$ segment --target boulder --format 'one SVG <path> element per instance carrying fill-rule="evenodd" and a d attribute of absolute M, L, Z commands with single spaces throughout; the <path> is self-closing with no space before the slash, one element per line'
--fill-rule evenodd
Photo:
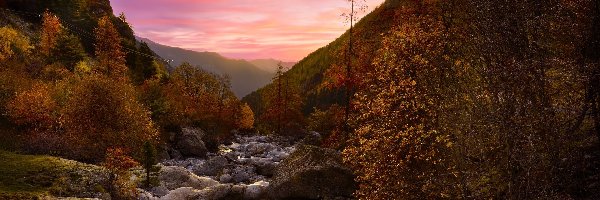
<path fill-rule="evenodd" d="M 167 151 L 167 152 L 169 155 L 169 159 L 173 159 L 178 160 L 182 158 L 182 156 L 180 152 L 179 151 L 172 148 L 169 148 Z"/>
<path fill-rule="evenodd" d="M 182 200 L 193 199 L 197 199 L 200 194 L 200 190 L 195 189 L 191 187 L 182 187 L 170 191 L 168 194 L 160 198 L 160 200 Z"/>
<path fill-rule="evenodd" d="M 168 147 L 165 147 L 163 146 L 158 148 L 156 158 L 159 162 L 171 159 L 170 155 L 168 151 Z"/>
<path fill-rule="evenodd" d="M 154 196 L 161 197 L 167 195 L 169 192 L 168 188 L 167 188 L 164 186 L 156 186 L 158 187 L 154 187 L 149 190 L 150 193 Z"/>
<path fill-rule="evenodd" d="M 226 197 L 232 194 L 229 193 L 231 193 L 232 185 L 230 184 L 219 184 L 211 187 L 208 187 L 200 191 L 197 199 L 208 200 L 221 200 L 232 199 Z"/>
<path fill-rule="evenodd" d="M 230 183 L 232 180 L 232 176 L 229 174 L 224 174 L 219 177 L 219 181 L 222 183 Z"/>
<path fill-rule="evenodd" d="M 137 199 L 140 200 L 158 200 L 160 199 L 156 197 L 151 194 L 151 193 L 141 189 L 137 188 L 136 190 L 137 190 L 138 195 Z"/>
<path fill-rule="evenodd" d="M 206 157 L 207 149 L 204 142 L 202 141 L 202 137 L 205 135 L 203 131 L 199 129 L 191 128 L 183 128 L 179 135 L 176 138 L 175 145 L 178 151 L 180 152 L 182 156 L 189 157 Z"/>
<path fill-rule="evenodd" d="M 258 159 L 258 160 L 253 162 L 254 165 L 256 169 L 257 174 L 269 177 L 273 176 L 274 172 L 276 168 L 277 164 L 272 161 L 270 160 L 272 159 Z"/>
<path fill-rule="evenodd" d="M 172 190 L 183 187 L 190 187 L 196 189 L 203 189 L 207 187 L 213 186 L 218 184 L 218 182 L 209 178 L 205 177 L 200 177 L 188 171 L 184 168 L 176 166 L 165 166 L 161 168 L 159 174 L 159 178 L 160 184 L 170 190 Z"/>
<path fill-rule="evenodd" d="M 251 142 L 246 146 L 246 150 L 249 155 L 256 156 L 261 155 L 274 149 L 275 148 L 276 148 L 273 144 L 267 143 Z"/>
<path fill-rule="evenodd" d="M 193 170 L 195 174 L 209 176 L 215 176 L 219 174 L 228 164 L 228 160 L 224 157 L 222 156 L 216 156 L 211 158 L 202 164 L 195 167 L 194 168 Z"/>
<path fill-rule="evenodd" d="M 253 166 L 236 166 L 232 171 L 231 175 L 234 183 L 238 183 L 245 182 L 249 181 L 252 176 L 256 174 L 254 172 L 255 170 Z"/>
<path fill-rule="evenodd" d="M 270 182 L 260 181 L 246 186 L 244 193 L 244 199 L 257 199 L 261 198 L 266 188 L 268 188 Z"/>
<path fill-rule="evenodd" d="M 357 186 L 354 177 L 355 177 L 350 169 L 343 165 L 340 153 L 332 149 L 327 149 L 309 145 L 299 145 L 296 150 L 286 159 L 278 165 L 276 169 L 268 190 L 268 196 L 273 199 L 333 199 L 342 197 L 351 197 Z"/>

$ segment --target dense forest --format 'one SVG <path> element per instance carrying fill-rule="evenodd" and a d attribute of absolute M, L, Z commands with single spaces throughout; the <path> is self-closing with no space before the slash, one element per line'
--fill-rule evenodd
<path fill-rule="evenodd" d="M 431 1 L 389 0 L 358 22 L 353 30 L 308 56 L 287 72 L 278 76 L 286 85 L 277 80 L 243 99 L 250 104 L 257 115 L 258 124 L 269 124 L 273 127 L 295 124 L 305 125 L 327 136 L 323 145 L 343 150 L 345 162 L 355 171 L 360 186 L 356 194 L 359 199 L 438 199 L 442 198 L 491 199 L 533 199 L 598 198 L 600 135 L 599 95 L 600 2 L 591 0 L 565 1 Z M 299 101 L 276 93 L 280 90 L 301 96 L 300 105 L 293 103 L 283 106 L 271 99 L 293 102 Z M 349 119 L 345 120 L 345 90 L 350 92 Z M 273 119 L 271 110 L 287 110 L 278 121 Z M 305 116 L 292 119 L 290 111 L 301 111 Z M 351 65 L 350 74 L 345 70 Z"/>
<path fill-rule="evenodd" d="M 32 185 L 49 188 L 51 195 L 88 195 L 54 188 L 71 179 L 88 179 L 47 175 L 14 187 L 5 181 L 24 174 L 13 170 L 14 166 L 29 167 L 26 173 L 39 173 L 54 167 L 29 166 L 38 158 L 46 164 L 58 162 L 53 157 L 70 159 L 107 169 L 109 185 L 85 183 L 97 193 L 109 193 L 112 199 L 599 199 L 600 192 L 600 0 L 480 0 L 387 0 L 364 17 L 336 40 L 312 53 L 287 70 L 281 64 L 270 84 L 240 99 L 233 94 L 230 77 L 212 73 L 186 63 L 172 67 L 141 41 L 137 41 L 125 15 L 115 16 L 108 0 L 74 0 L 58 1 L 0 0 L 0 163 L 0 199 L 37 199 L 18 195 L 19 190 Z M 132 174 L 143 167 L 145 182 L 131 183 Z M 29 157 L 22 154 L 55 156 L 49 157 Z M 151 173 L 158 173 L 158 181 L 151 179 Z M 162 161 L 157 154 L 166 154 Z"/>
<path fill-rule="evenodd" d="M 146 44 L 136 41 L 124 15 L 114 17 L 108 1 L 91 1 L 80 0 L 71 2 L 61 1 L 28 2 L 24 1 L 3 1 L 0 34 L 2 47 L 0 54 L 1 71 L 0 76 L 0 106 L 3 127 L 14 127 L 19 134 L 4 135 L 3 144 L 9 149 L 20 149 L 30 153 L 49 154 L 98 164 L 105 159 L 106 152 L 116 148 L 125 151 L 127 155 L 140 160 L 143 143 L 149 142 L 155 146 L 161 144 L 161 134 L 168 130 L 188 126 L 202 127 L 213 134 L 205 138 L 216 145 L 229 134 L 230 129 L 247 128 L 252 126 L 252 114 L 232 93 L 228 77 L 215 75 L 184 63 L 169 72 L 164 61 L 153 53 Z"/>

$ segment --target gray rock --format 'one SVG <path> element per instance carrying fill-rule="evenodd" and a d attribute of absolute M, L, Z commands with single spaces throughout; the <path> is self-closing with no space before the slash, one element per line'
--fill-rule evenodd
<path fill-rule="evenodd" d="M 154 196 L 161 197 L 167 195 L 169 193 L 169 189 L 164 186 L 158 186 L 150 189 L 149 192 Z"/>
<path fill-rule="evenodd" d="M 172 143 L 175 142 L 175 141 L 177 134 L 176 132 L 169 132 L 168 135 L 168 141 Z"/>
<path fill-rule="evenodd" d="M 246 149 L 248 153 L 248 154 L 253 155 L 255 156 L 264 154 L 265 153 L 270 151 L 275 148 L 275 146 L 269 143 L 262 143 L 252 142 L 247 145 Z"/>
<path fill-rule="evenodd" d="M 163 145 L 162 145 L 157 148 L 157 156 L 156 154 L 157 161 L 162 162 L 162 161 L 171 159 L 170 155 L 169 154 L 168 147 Z"/>
<path fill-rule="evenodd" d="M 68 196 L 75 196 L 83 198 L 110 198 L 109 194 L 98 190 L 107 190 L 111 185 L 111 172 L 105 168 L 94 165 L 86 164 L 71 160 L 61 159 L 59 160 L 65 164 L 73 167 L 69 169 L 64 169 L 64 173 L 56 174 L 61 177 L 60 183 L 61 185 L 60 190 L 53 191 L 53 195 Z"/>
<path fill-rule="evenodd" d="M 262 197 L 266 189 L 268 188 L 269 184 L 269 183 L 264 181 L 260 181 L 246 186 L 244 193 L 244 199 L 258 199 Z"/>
<path fill-rule="evenodd" d="M 240 185 L 233 185 L 231 189 L 231 193 L 232 195 L 230 196 L 241 196 L 243 195 L 245 191 L 247 186 L 243 184 L 238 184 Z"/>
<path fill-rule="evenodd" d="M 277 164 L 272 161 L 268 160 L 260 159 L 260 160 L 254 163 L 254 165 L 256 168 L 256 170 L 257 174 L 269 177 L 273 176 L 274 172 L 276 168 Z"/>
<path fill-rule="evenodd" d="M 230 183 L 232 180 L 232 176 L 229 174 L 224 174 L 219 177 L 219 182 L 224 183 Z"/>
<path fill-rule="evenodd" d="M 193 170 L 195 174 L 209 176 L 215 176 L 219 174 L 225 168 L 228 163 L 227 159 L 224 157 L 220 156 L 216 156 L 211 158 L 205 162 L 201 165 L 197 166 Z"/>
<path fill-rule="evenodd" d="M 182 157 L 181 153 L 177 150 L 171 148 L 167 150 L 169 151 L 168 152 L 170 159 L 181 159 Z"/>
<path fill-rule="evenodd" d="M 157 200 L 160 199 L 156 197 L 151 194 L 151 193 L 144 190 L 138 188 L 137 190 L 138 194 L 138 195 L 137 199 L 140 200 Z"/>
<path fill-rule="evenodd" d="M 188 171 L 184 168 L 176 166 L 165 166 L 160 169 L 159 175 L 159 179 L 161 186 L 165 187 L 170 190 L 173 190 L 182 187 L 189 187 L 197 189 L 202 189 L 208 187 L 213 186 L 218 184 L 218 182 L 209 178 L 205 177 L 200 177 Z"/>
<path fill-rule="evenodd" d="M 206 188 L 200 191 L 197 199 L 208 200 L 222 200 L 231 199 L 226 197 L 230 195 L 232 186 L 231 184 L 219 184 L 214 186 Z"/>
<path fill-rule="evenodd" d="M 183 128 L 180 134 L 176 137 L 175 146 L 183 156 L 190 157 L 206 157 L 207 149 L 202 139 L 204 135 L 203 131 L 199 129 L 189 128 Z"/>
<path fill-rule="evenodd" d="M 341 197 L 351 197 L 357 186 L 354 180 L 354 176 L 351 170 L 343 165 L 340 153 L 332 149 L 328 149 L 307 145 L 299 145 L 295 152 L 277 166 L 268 190 L 270 198 L 277 199 L 329 199 Z"/>
<path fill-rule="evenodd" d="M 178 188 L 171 191 L 166 195 L 160 198 L 160 200 L 182 200 L 193 199 L 197 199 L 200 194 L 200 190 L 195 189 L 191 187 L 180 187 L 182 188 Z"/>
<path fill-rule="evenodd" d="M 254 167 L 250 166 L 237 166 L 237 167 L 233 169 L 231 175 L 234 183 L 248 182 L 254 173 Z"/>

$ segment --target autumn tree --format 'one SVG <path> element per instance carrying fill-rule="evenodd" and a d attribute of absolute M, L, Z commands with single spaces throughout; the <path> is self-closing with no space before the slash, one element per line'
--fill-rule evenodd
<path fill-rule="evenodd" d="M 352 73 L 352 64 L 355 52 L 353 47 L 354 43 L 353 37 L 354 31 L 353 29 L 355 20 L 358 20 L 357 10 L 366 10 L 366 5 L 362 4 L 360 7 L 357 0 L 347 0 L 351 5 L 351 9 L 349 13 L 345 13 L 344 15 L 350 22 L 350 27 L 348 31 L 348 46 L 347 51 L 344 58 L 345 64 L 345 79 L 344 83 L 345 95 L 345 103 L 344 126 L 344 132 L 350 132 L 348 122 L 350 114 L 351 108 L 351 99 L 354 93 L 354 86 L 352 83 L 355 77 Z M 359 7 L 355 11 L 355 5 Z"/>
<path fill-rule="evenodd" d="M 141 156 L 140 147 L 147 141 L 157 141 L 158 137 L 158 132 L 152 120 L 151 120 L 149 111 L 137 101 L 134 88 L 128 84 L 115 82 L 111 79 L 100 75 L 90 75 L 84 77 L 76 83 L 71 96 L 67 101 L 64 113 L 61 122 L 63 124 L 68 140 L 72 142 L 74 157 L 83 160 L 94 161 L 99 162 L 103 157 L 103 153 L 97 149 L 107 149 L 111 147 L 121 147 L 129 149 L 136 158 Z"/>
<path fill-rule="evenodd" d="M 42 25 L 40 37 L 40 53 L 48 58 L 51 54 L 52 49 L 54 49 L 58 42 L 57 42 L 59 38 L 63 31 L 59 18 L 55 15 L 47 10 L 46 10 L 42 17 Z"/>
<path fill-rule="evenodd" d="M 240 102 L 231 90 L 228 78 L 207 72 L 200 68 L 192 66 L 188 63 L 184 63 L 179 66 L 170 74 L 170 78 L 166 80 L 164 85 L 159 85 L 154 81 L 147 81 L 147 83 L 154 83 L 147 89 L 151 89 L 146 101 L 151 100 L 150 104 L 153 109 L 156 108 L 156 114 L 160 115 L 159 121 L 166 126 L 172 127 L 193 126 L 202 128 L 211 134 L 206 136 L 205 140 L 216 148 L 221 140 L 231 137 L 231 130 L 236 128 L 236 117 L 240 111 Z"/>
<path fill-rule="evenodd" d="M 242 130 L 249 130 L 253 128 L 255 120 L 253 111 L 247 103 L 243 103 L 241 106 L 240 111 L 237 115 L 237 127 Z"/>
<path fill-rule="evenodd" d="M 128 73 L 128 69 L 126 65 L 125 54 L 123 51 L 121 43 L 121 38 L 117 30 L 113 24 L 110 17 L 105 16 L 99 19 L 97 27 L 94 32 L 96 41 L 95 46 L 95 54 L 99 62 L 97 70 L 95 69 L 98 73 L 103 74 L 117 80 L 127 80 Z"/>
<path fill-rule="evenodd" d="M 438 118 L 443 100 L 440 96 L 441 82 L 445 65 L 444 54 L 445 42 L 447 38 L 443 24 L 429 13 L 421 13 L 409 9 L 404 11 L 405 19 L 400 25 L 392 30 L 382 42 L 382 46 L 374 63 L 374 69 L 363 77 L 369 87 L 359 91 L 356 95 L 357 114 L 351 118 L 355 127 L 344 153 L 346 162 L 356 171 L 359 188 L 355 195 L 361 199 L 389 199 L 401 196 L 407 199 L 430 199 L 449 198 L 455 196 L 451 174 L 453 167 L 447 159 L 449 150 L 453 144 L 449 134 L 442 131 L 438 125 Z"/>
<path fill-rule="evenodd" d="M 110 178 L 111 184 L 109 190 L 112 197 L 120 199 L 135 199 L 137 195 L 136 185 L 133 184 L 130 180 L 131 175 L 129 169 L 141 165 L 129 155 L 131 154 L 125 149 L 120 147 L 116 147 L 112 148 L 108 148 L 106 151 L 104 160 L 101 164 L 105 167 L 111 171 Z"/>

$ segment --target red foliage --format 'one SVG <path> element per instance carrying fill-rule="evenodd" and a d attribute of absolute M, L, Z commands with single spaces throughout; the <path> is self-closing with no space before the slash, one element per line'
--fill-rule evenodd
<path fill-rule="evenodd" d="M 131 157 L 127 155 L 129 155 L 129 151 L 125 150 L 124 148 L 118 147 L 111 147 L 106 150 L 106 154 L 105 159 L 102 165 L 111 170 L 118 173 L 127 171 L 128 169 L 139 166 L 140 164 Z"/>

